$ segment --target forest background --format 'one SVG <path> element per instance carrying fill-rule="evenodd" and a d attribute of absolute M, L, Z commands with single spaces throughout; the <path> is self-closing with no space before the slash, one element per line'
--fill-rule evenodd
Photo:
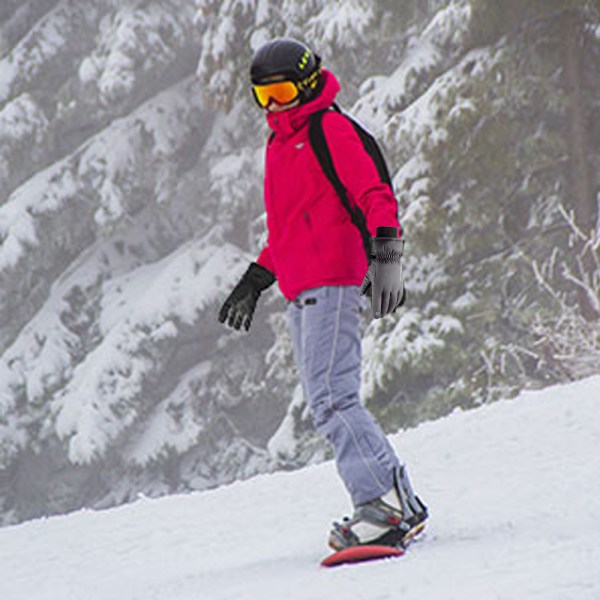
<path fill-rule="evenodd" d="M 363 318 L 362 398 L 388 432 L 549 384 L 578 379 L 600 371 L 600 76 L 600 2 L 584 0 L 305 0 L 83 0 L 4 0 L 0 8 L 0 522 L 4 524 L 85 507 L 102 508 L 149 496 L 204 489 L 271 470 L 296 468 L 331 457 L 330 447 L 314 433 L 298 381 L 285 320 L 286 303 L 276 286 L 263 295 L 249 334 L 232 332 L 216 322 L 219 307 L 266 240 L 262 182 L 267 124 L 249 94 L 248 67 L 254 49 L 276 36 L 291 36 L 311 45 L 341 81 L 340 105 L 376 134 L 391 169 L 405 240 L 406 307 L 386 319 Z"/>

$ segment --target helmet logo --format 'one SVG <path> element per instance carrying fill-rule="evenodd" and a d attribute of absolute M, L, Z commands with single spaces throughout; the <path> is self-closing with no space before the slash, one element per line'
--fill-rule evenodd
<path fill-rule="evenodd" d="M 310 50 L 306 50 L 297 65 L 300 70 L 304 70 L 306 67 L 310 58 L 311 54 Z"/>

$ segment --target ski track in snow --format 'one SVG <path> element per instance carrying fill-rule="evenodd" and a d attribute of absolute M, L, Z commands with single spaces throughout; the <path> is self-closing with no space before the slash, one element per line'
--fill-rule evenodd
<path fill-rule="evenodd" d="M 331 461 L 295 472 L 265 475 L 210 491 L 153 500 L 143 499 L 129 505 L 103 511 L 82 510 L 68 515 L 32 521 L 0 530 L 0 577 L 2 600 L 261 600 L 274 599 L 299 600 L 351 598 L 358 600 L 426 599 L 495 600 L 597 600 L 600 596 L 600 411 L 600 375 L 574 383 L 557 386 L 465 412 L 456 411 L 446 418 L 391 436 L 432 516 L 425 537 L 400 558 L 327 570 L 318 565 L 327 552 L 326 539 L 330 523 L 350 511 L 349 502 Z"/>

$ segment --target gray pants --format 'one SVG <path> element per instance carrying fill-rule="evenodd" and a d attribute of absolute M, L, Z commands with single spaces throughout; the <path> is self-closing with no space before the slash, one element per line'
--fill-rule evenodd
<path fill-rule="evenodd" d="M 401 466 L 393 448 L 372 415 L 362 404 L 359 397 L 361 370 L 360 312 L 365 308 L 366 299 L 360 296 L 360 286 L 324 286 L 303 291 L 288 307 L 287 314 L 294 354 L 303 387 L 304 397 L 310 408 L 314 426 L 334 447 L 337 468 L 355 506 L 386 494 L 393 486 L 393 471 Z"/>

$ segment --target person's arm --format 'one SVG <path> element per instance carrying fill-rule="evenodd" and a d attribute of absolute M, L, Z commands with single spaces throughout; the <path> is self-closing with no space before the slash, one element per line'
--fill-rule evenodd
<path fill-rule="evenodd" d="M 276 277 L 275 268 L 271 253 L 268 241 L 259 254 L 258 258 L 256 259 L 256 263 L 257 263 L 265 268 L 269 271 Z"/>
<path fill-rule="evenodd" d="M 272 255 L 270 243 L 270 237 L 273 224 L 269 210 L 269 206 L 271 206 L 270 195 L 270 184 L 269 186 L 270 173 L 268 157 L 268 149 L 271 138 L 269 140 L 265 154 L 265 162 L 264 167 L 265 171 L 264 180 L 264 203 L 266 214 L 266 219 L 267 241 L 256 260 L 257 263 L 265 268 L 272 273 L 275 278 L 277 277 L 274 261 Z"/>
<path fill-rule="evenodd" d="M 401 260 L 403 249 L 402 231 L 398 219 L 398 204 L 390 186 L 381 179 L 374 161 L 364 148 L 361 139 L 350 122 L 338 113 L 331 112 L 323 116 L 323 129 L 335 168 L 350 197 L 364 213 L 368 230 L 372 235 L 370 264 L 361 287 L 361 295 L 370 294 L 374 318 L 380 318 L 391 312 L 404 303 L 405 293 Z"/>
<path fill-rule="evenodd" d="M 331 111 L 323 116 L 322 124 L 323 130 L 332 158 L 335 170 L 346 189 L 351 200 L 355 202 L 365 215 L 367 227 L 372 237 L 376 236 L 377 227 L 396 227 L 401 238 L 402 232 L 398 217 L 398 203 L 389 185 L 382 181 L 374 161 L 364 148 L 361 139 L 348 119 L 338 113 Z"/>

